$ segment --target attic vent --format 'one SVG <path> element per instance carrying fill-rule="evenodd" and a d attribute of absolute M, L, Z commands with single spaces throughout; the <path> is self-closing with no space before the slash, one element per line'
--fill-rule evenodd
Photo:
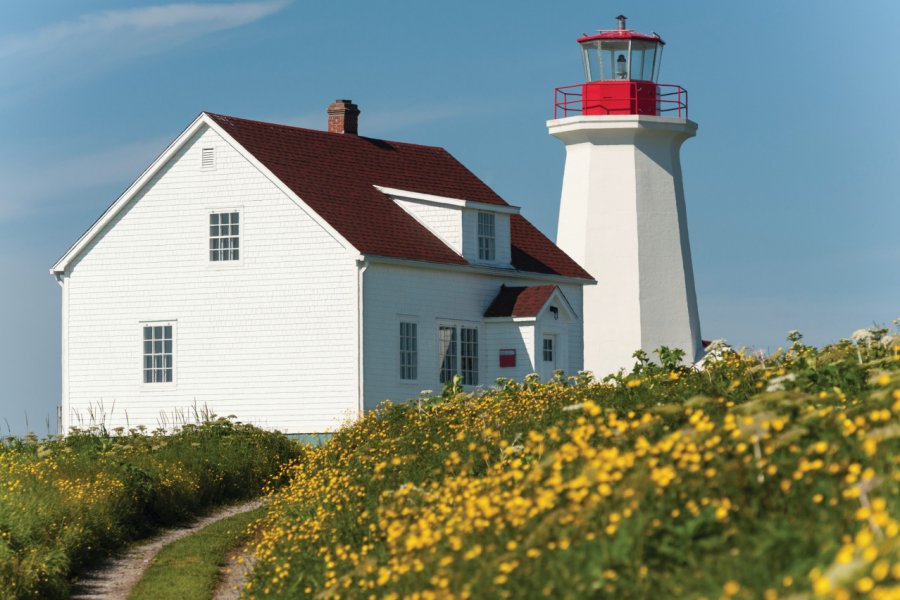
<path fill-rule="evenodd" d="M 210 148 L 202 148 L 201 153 L 201 170 L 214 170 L 216 165 L 215 162 L 215 148 L 208 147 Z"/>

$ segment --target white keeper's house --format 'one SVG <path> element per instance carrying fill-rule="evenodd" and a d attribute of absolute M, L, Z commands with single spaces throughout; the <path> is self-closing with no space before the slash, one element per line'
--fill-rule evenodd
<path fill-rule="evenodd" d="M 599 378 L 632 366 L 636 348 L 650 355 L 661 346 L 682 350 L 689 365 L 703 356 L 680 156 L 681 145 L 696 134 L 697 124 L 688 119 L 687 91 L 679 85 L 658 83 L 663 39 L 627 28 L 622 14 L 615 28 L 578 38 L 586 81 L 558 88 L 548 132 L 566 146 L 556 245 L 443 149 L 358 136 L 358 107 L 348 100 L 338 100 L 328 108 L 328 132 L 202 113 L 51 269 L 62 287 L 62 431 L 100 419 L 107 427 L 146 425 L 152 429 L 200 407 L 262 426 L 300 434 L 329 431 L 387 399 L 404 402 L 424 389 L 439 390 L 458 375 L 466 389 L 492 385 L 498 379 L 590 370 Z"/>
<path fill-rule="evenodd" d="M 427 389 L 438 391 L 457 374 L 467 389 L 492 385 L 498 377 L 520 378 L 535 371 L 547 379 L 558 368 L 572 375 L 583 367 L 582 289 L 594 279 L 491 189 L 443 149 L 357 136 L 358 108 L 347 100 L 329 106 L 329 131 L 317 131 L 203 112 L 51 268 L 62 288 L 62 432 L 101 416 L 106 427 L 170 424 L 197 406 L 250 423 L 291 433 L 325 432 L 386 400 L 403 401 Z"/>

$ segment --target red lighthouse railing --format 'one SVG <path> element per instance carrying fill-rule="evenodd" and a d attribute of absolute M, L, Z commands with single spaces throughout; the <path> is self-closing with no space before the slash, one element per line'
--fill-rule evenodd
<path fill-rule="evenodd" d="M 687 91 L 681 86 L 639 81 L 606 81 L 602 82 L 592 82 L 555 88 L 554 118 L 559 118 L 578 115 L 640 115 L 665 116 L 684 119 L 688 118 Z"/>

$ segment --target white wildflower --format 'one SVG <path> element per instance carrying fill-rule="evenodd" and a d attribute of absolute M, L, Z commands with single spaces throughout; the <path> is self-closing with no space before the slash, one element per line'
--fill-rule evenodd
<path fill-rule="evenodd" d="M 785 389 L 785 382 L 792 382 L 796 380 L 796 375 L 793 373 L 789 373 L 779 377 L 774 378 L 770 380 L 766 390 L 767 392 L 784 391 Z"/>
<path fill-rule="evenodd" d="M 867 329 L 858 329 L 851 334 L 851 338 L 858 343 L 861 342 L 867 342 L 872 339 L 873 335 L 871 331 Z"/>

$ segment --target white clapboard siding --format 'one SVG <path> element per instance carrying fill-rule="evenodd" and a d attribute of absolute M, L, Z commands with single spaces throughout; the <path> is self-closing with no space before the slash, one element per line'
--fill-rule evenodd
<path fill-rule="evenodd" d="M 460 207 L 441 205 L 396 198 L 395 202 L 449 246 L 462 255 L 463 249 L 462 215 L 463 211 Z"/>
<path fill-rule="evenodd" d="M 204 127 L 69 268 L 65 282 L 65 396 L 63 400 L 63 428 L 101 422 L 108 427 L 144 425 L 151 429 L 180 420 L 198 407 L 265 427 L 299 433 L 325 431 L 358 414 L 357 268 L 353 256 L 215 132 Z M 141 321 L 171 321 L 175 327 L 175 384 L 142 384 Z M 208 213 L 216 210 L 240 212 L 241 260 L 235 263 L 210 263 L 208 249 Z"/>
<path fill-rule="evenodd" d="M 473 324 L 479 328 L 479 385 L 490 388 L 498 377 L 520 379 L 534 370 L 535 329 L 534 322 L 485 323 L 483 315 L 503 284 L 510 286 L 543 285 L 548 281 L 503 276 L 502 271 L 495 275 L 457 272 L 447 269 L 373 263 L 366 269 L 364 281 L 364 361 L 365 409 L 370 410 L 386 399 L 398 402 L 417 396 L 422 389 L 440 392 L 437 332 L 439 323 L 444 321 Z M 418 325 L 418 380 L 413 382 L 401 381 L 399 365 L 399 325 L 400 321 L 415 321 Z M 581 325 L 579 320 L 566 324 L 567 362 L 560 365 L 567 374 L 574 374 L 582 368 Z M 499 368 L 498 349 L 509 347 L 517 349 L 517 368 Z M 560 285 L 576 312 L 580 313 L 582 290 L 580 285 Z"/>

